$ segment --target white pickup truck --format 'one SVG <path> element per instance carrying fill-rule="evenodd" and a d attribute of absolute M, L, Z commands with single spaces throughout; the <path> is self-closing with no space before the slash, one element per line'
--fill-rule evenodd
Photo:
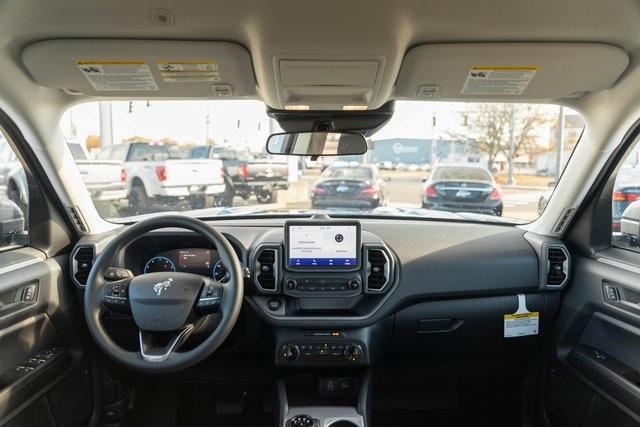
<path fill-rule="evenodd" d="M 214 206 L 217 197 L 221 196 L 225 190 L 225 185 L 222 173 L 222 161 L 210 159 L 194 160 L 185 160 L 177 147 L 172 145 L 152 144 L 140 142 L 119 144 L 104 148 L 97 158 L 123 161 L 126 171 L 126 177 L 129 205 L 132 214 L 141 214 L 159 210 L 166 206 L 175 209 L 176 204 L 181 202 L 188 203 L 190 208 L 195 209 Z"/>
<path fill-rule="evenodd" d="M 113 203 L 126 199 L 127 195 L 125 170 L 122 162 L 107 160 L 89 160 L 82 146 L 77 143 L 68 143 L 71 153 L 75 160 L 84 183 L 94 203 L 99 202 Z M 26 176 L 24 170 L 6 141 L 0 136 L 0 186 L 4 187 L 7 197 L 19 206 L 27 216 L 27 203 L 28 197 Z"/>
<path fill-rule="evenodd" d="M 113 160 L 91 160 L 87 158 L 86 153 L 80 144 L 76 143 L 68 143 L 69 148 L 75 160 L 83 181 L 91 196 L 93 202 L 115 202 L 126 199 L 127 195 L 126 180 L 126 172 L 122 162 Z"/>

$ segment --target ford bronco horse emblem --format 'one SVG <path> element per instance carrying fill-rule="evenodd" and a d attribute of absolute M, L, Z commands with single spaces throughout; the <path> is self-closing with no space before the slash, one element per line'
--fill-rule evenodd
<path fill-rule="evenodd" d="M 171 286 L 172 286 L 173 279 L 172 278 L 168 278 L 168 279 L 162 282 L 156 283 L 153 288 L 155 293 L 157 296 L 161 296 L 163 292 L 164 291 Z"/>

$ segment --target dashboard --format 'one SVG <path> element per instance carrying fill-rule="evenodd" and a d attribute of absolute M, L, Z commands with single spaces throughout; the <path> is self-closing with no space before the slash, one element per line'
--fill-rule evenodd
<path fill-rule="evenodd" d="M 566 250 L 558 239 L 533 234 L 513 226 L 412 220 L 332 219 L 326 217 L 302 219 L 232 219 L 211 221 L 212 225 L 227 238 L 243 265 L 244 307 L 244 326 L 236 326 L 238 338 L 247 333 L 247 347 L 258 337 L 271 340 L 275 365 L 290 366 L 324 364 L 371 364 L 378 349 L 387 348 L 387 354 L 435 354 L 439 351 L 489 351 L 504 345 L 503 326 L 504 315 L 518 311 L 519 295 L 525 295 L 527 310 L 541 313 L 540 334 L 520 340 L 517 348 L 525 352 L 545 333 L 559 303 L 559 290 L 566 284 L 570 271 L 569 259 L 559 266 L 565 276 L 562 282 L 551 282 L 552 250 Z M 135 275 L 161 271 L 189 272 L 227 281 L 228 275 L 215 247 L 193 232 L 179 229 L 163 229 L 150 232 L 127 245 L 113 262 L 114 267 L 129 269 Z M 80 277 L 81 256 L 96 256 L 109 235 L 82 238 L 72 253 L 72 278 Z M 315 350 L 304 353 L 309 346 Z M 253 328 L 242 333 L 241 328 Z"/>

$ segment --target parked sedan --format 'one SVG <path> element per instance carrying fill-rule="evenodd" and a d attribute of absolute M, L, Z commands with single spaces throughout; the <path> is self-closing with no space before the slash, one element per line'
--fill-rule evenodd
<path fill-rule="evenodd" d="M 372 209 L 384 205 L 386 201 L 387 187 L 376 166 L 367 164 L 354 164 L 341 162 L 340 164 L 332 165 L 325 170 L 321 178 L 315 183 L 311 192 L 312 208 L 349 208 Z"/>
<path fill-rule="evenodd" d="M 471 212 L 501 216 L 503 211 L 502 192 L 489 171 L 485 167 L 464 165 L 439 165 L 434 170 L 429 178 L 423 179 L 422 196 L 422 207 L 429 209 L 456 212 Z"/>

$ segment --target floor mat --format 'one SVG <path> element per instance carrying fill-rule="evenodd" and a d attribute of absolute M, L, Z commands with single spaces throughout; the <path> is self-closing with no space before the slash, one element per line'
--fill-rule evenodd
<path fill-rule="evenodd" d="M 419 384 L 399 386 L 378 386 L 374 388 L 374 409 L 372 419 L 372 427 L 428 427 L 487 426 L 520 426 L 520 382 L 501 381 L 499 382 L 472 382 L 433 384 Z"/>
<path fill-rule="evenodd" d="M 134 407 L 132 425 L 148 427 L 198 426 L 219 427 L 275 426 L 274 413 L 265 404 L 268 394 L 268 387 L 253 386 L 249 387 L 240 385 L 236 386 L 205 384 L 156 385 L 150 384 L 136 386 L 136 401 Z"/>

